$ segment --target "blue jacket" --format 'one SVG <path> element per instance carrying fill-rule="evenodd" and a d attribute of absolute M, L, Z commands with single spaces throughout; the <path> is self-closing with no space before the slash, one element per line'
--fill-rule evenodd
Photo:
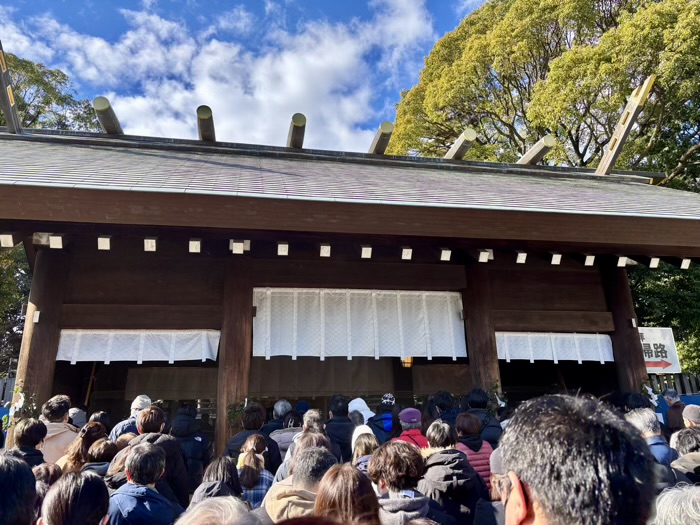
<path fill-rule="evenodd" d="M 180 506 L 169 501 L 155 490 L 145 486 L 128 483 L 118 489 L 110 496 L 109 513 L 109 525 L 172 525 L 183 511 Z"/>
<path fill-rule="evenodd" d="M 655 437 L 645 438 L 650 450 L 658 463 L 665 466 L 670 466 L 671 462 L 675 461 L 679 456 L 678 452 L 670 447 L 662 436 L 653 436 Z"/>
<path fill-rule="evenodd" d="M 130 433 L 139 434 L 137 429 L 135 416 L 131 416 L 131 417 L 127 419 L 116 424 L 110 433 L 109 438 L 110 440 L 115 442 L 117 438 L 124 434 Z"/>
<path fill-rule="evenodd" d="M 371 429 L 374 434 L 377 438 L 380 444 L 384 444 L 391 439 L 393 427 L 392 415 L 392 411 L 386 411 L 375 415 L 369 419 L 366 423 Z"/>

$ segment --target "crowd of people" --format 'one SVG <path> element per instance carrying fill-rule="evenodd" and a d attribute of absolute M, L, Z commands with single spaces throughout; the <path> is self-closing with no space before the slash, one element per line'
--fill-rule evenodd
<path fill-rule="evenodd" d="M 88 419 L 72 408 L 68 396 L 55 396 L 43 405 L 40 417 L 17 420 L 10 429 L 14 445 L 0 453 L 0 525 L 230 525 L 296 524 L 419 525 L 551 524 L 670 525 L 700 524 L 700 406 L 684 405 L 673 390 L 663 394 L 671 408 L 663 425 L 646 397 L 632 393 L 615 405 L 585 396 L 549 395 L 530 400 L 497 416 L 489 410 L 489 395 L 477 388 L 460 400 L 445 391 L 434 394 L 423 407 L 400 407 L 391 393 L 384 395 L 374 412 L 362 398 L 332 397 L 326 414 L 302 401 L 293 406 L 285 399 L 275 402 L 270 421 L 262 404 L 248 403 L 241 416 L 241 430 L 229 440 L 223 457 L 214 457 L 212 443 L 193 404 L 183 404 L 172 420 L 144 394 L 133 400 L 129 417 L 111 427 L 108 414 L 96 411 Z"/>

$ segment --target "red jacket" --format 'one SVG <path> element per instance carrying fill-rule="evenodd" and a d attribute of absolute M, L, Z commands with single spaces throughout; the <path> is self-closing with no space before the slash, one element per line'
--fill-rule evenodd
<path fill-rule="evenodd" d="M 493 449 L 489 443 L 484 440 L 481 445 L 478 451 L 473 451 L 470 447 L 459 441 L 457 443 L 455 448 L 467 455 L 468 460 L 470 464 L 474 469 L 483 479 L 490 491 L 491 485 L 490 479 L 491 475 L 490 466 L 490 457 L 493 452 Z"/>
<path fill-rule="evenodd" d="M 420 429 L 414 429 L 405 431 L 398 437 L 393 439 L 392 441 L 401 441 L 413 444 L 419 448 L 428 448 L 429 444 L 426 438 L 421 433 Z"/>

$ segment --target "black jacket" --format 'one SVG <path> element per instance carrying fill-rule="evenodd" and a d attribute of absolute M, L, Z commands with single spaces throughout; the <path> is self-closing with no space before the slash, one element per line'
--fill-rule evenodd
<path fill-rule="evenodd" d="M 31 467 L 33 467 L 45 463 L 42 451 L 36 449 L 32 447 L 18 447 L 13 450 L 13 453 L 22 459 Z"/>
<path fill-rule="evenodd" d="M 171 435 L 180 443 L 182 451 L 189 477 L 189 488 L 190 492 L 195 490 L 202 481 L 203 474 L 204 470 L 211 460 L 212 456 L 212 447 L 208 437 L 201 431 L 199 422 L 195 417 L 196 411 L 187 407 L 179 408 L 177 416 L 173 420 L 171 431 Z"/>
<path fill-rule="evenodd" d="M 227 484 L 221 481 L 203 482 L 195 491 L 190 503 L 190 507 L 206 499 L 214 497 L 235 496 L 240 498 L 240 494 L 235 494 Z"/>
<path fill-rule="evenodd" d="M 283 419 L 278 418 L 272 420 L 266 424 L 261 427 L 260 431 L 265 437 L 269 437 L 271 433 L 277 430 L 281 430 L 283 427 Z"/>
<path fill-rule="evenodd" d="M 481 498 L 477 503 L 473 525 L 505 525 L 505 510 L 503 504 L 499 501 L 492 502 Z"/>
<path fill-rule="evenodd" d="M 166 457 L 165 475 L 156 484 L 157 491 L 171 501 L 179 504 L 182 508 L 186 508 L 189 503 L 189 487 L 187 471 L 184 461 L 181 447 L 179 443 L 174 437 L 159 433 L 149 433 L 138 436 L 131 441 L 129 445 L 137 445 L 143 443 L 149 443 L 159 446 L 165 451 Z"/>
<path fill-rule="evenodd" d="M 422 479 L 418 482 L 418 490 L 441 505 L 445 512 L 454 518 L 458 525 L 472 525 L 477 501 L 481 498 L 488 499 L 489 495 L 484 481 L 471 466 L 463 453 L 454 449 L 445 449 L 431 454 L 426 460 L 426 469 Z"/>
<path fill-rule="evenodd" d="M 455 408 L 454 409 L 440 413 L 438 419 L 445 422 L 449 423 L 454 429 L 456 425 L 456 418 L 459 413 L 459 409 Z"/>
<path fill-rule="evenodd" d="M 110 464 L 109 462 L 94 462 L 92 463 L 87 463 L 81 468 L 81 472 L 91 472 L 99 476 L 104 479 Z"/>
<path fill-rule="evenodd" d="M 481 424 L 481 437 L 491 445 L 493 449 L 496 449 L 501 436 L 503 434 L 503 430 L 498 421 L 495 417 L 488 413 L 487 409 L 468 409 L 467 413 L 474 415 L 478 418 Z"/>
<path fill-rule="evenodd" d="M 265 437 L 268 451 L 265 455 L 265 469 L 272 473 L 277 471 L 282 462 L 278 444 L 268 436 L 264 436 L 260 431 L 249 430 L 245 430 L 235 435 L 227 442 L 226 455 L 232 457 L 237 460 L 240 453 L 241 449 L 248 437 L 255 434 L 259 434 Z"/>
<path fill-rule="evenodd" d="M 326 433 L 332 443 L 336 443 L 340 449 L 341 457 L 339 460 L 341 463 L 352 461 L 352 436 L 355 428 L 348 416 L 341 416 L 339 417 L 334 417 L 326 423 Z"/>

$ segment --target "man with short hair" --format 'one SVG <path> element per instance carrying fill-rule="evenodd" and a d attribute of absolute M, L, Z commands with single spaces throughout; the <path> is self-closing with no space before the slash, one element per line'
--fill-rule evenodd
<path fill-rule="evenodd" d="M 171 525 L 183 511 L 180 506 L 169 501 L 155 489 L 157 481 L 161 479 L 166 468 L 166 455 L 162 448 L 146 443 L 134 446 L 126 460 L 125 471 L 128 482 L 116 490 L 110 497 L 109 514 L 109 525 Z"/>
<path fill-rule="evenodd" d="M 332 443 L 336 443 L 340 450 L 340 463 L 347 462 L 352 460 L 352 436 L 355 428 L 352 422 L 348 416 L 348 402 L 347 398 L 341 395 L 335 395 L 331 400 L 329 407 L 329 419 L 326 424 L 325 430 Z"/>
<path fill-rule="evenodd" d="M 681 400 L 676 390 L 672 389 L 667 389 L 662 392 L 662 396 L 669 407 L 666 414 L 666 426 L 669 432 L 673 433 L 685 427 L 683 420 L 683 411 L 686 405 Z"/>
<path fill-rule="evenodd" d="M 453 395 L 445 391 L 438 391 L 432 396 L 431 403 L 434 409 L 435 415 L 438 418 L 449 423 L 454 426 L 459 411 L 456 405 L 456 401 Z"/>
<path fill-rule="evenodd" d="M 494 450 L 499 446 L 499 440 L 503 433 L 503 429 L 498 421 L 488 410 L 489 395 L 483 389 L 475 388 L 470 391 L 466 398 L 466 402 L 469 408 L 465 412 L 476 416 L 479 420 L 482 429 L 480 433 L 482 440 L 487 441 Z M 451 424 L 456 425 L 456 420 Z"/>
<path fill-rule="evenodd" d="M 47 429 L 44 423 L 39 420 L 32 418 L 19 420 L 14 427 L 14 443 L 17 454 L 31 467 L 39 465 L 45 462 L 43 454 L 37 448 L 44 440 L 47 434 Z"/>
<path fill-rule="evenodd" d="M 683 429 L 673 434 L 671 441 L 671 447 L 678 451 L 680 457 L 671 464 L 671 467 L 678 470 L 687 476 L 692 483 L 700 483 L 700 427 L 692 427 L 694 428 Z"/>
<path fill-rule="evenodd" d="M 406 408 L 399 413 L 399 421 L 403 431 L 399 437 L 393 439 L 393 441 L 401 441 L 412 444 L 420 448 L 428 448 L 429 446 L 428 441 L 422 433 L 421 428 L 422 424 L 421 422 L 422 416 L 420 411 L 414 408 Z"/>
<path fill-rule="evenodd" d="M 645 408 L 641 408 L 632 410 L 625 415 L 625 419 L 640 432 L 642 437 L 646 442 L 650 450 L 658 463 L 665 466 L 670 466 L 671 462 L 678 458 L 678 452 L 669 447 L 666 441 L 661 434 L 661 426 L 656 414 L 653 410 Z"/>
<path fill-rule="evenodd" d="M 700 427 L 700 406 L 692 404 L 688 404 L 683 410 L 682 415 L 684 422 L 686 428 Z"/>
<path fill-rule="evenodd" d="M 241 419 L 244 430 L 235 435 L 227 442 L 226 455 L 233 457 L 237 461 L 242 447 L 246 440 L 252 435 L 256 434 L 263 435 L 265 438 L 268 451 L 265 455 L 265 469 L 272 473 L 276 472 L 282 462 L 278 444 L 268 436 L 262 434 L 261 429 L 265 422 L 265 410 L 259 403 L 253 402 L 247 405 L 244 409 Z"/>
<path fill-rule="evenodd" d="M 501 440 L 505 476 L 494 479 L 505 507 L 506 525 L 535 524 L 600 525 L 645 525 L 650 515 L 654 494 L 653 475 L 654 458 L 638 432 L 604 404 L 593 398 L 558 395 L 549 395 L 526 401 L 516 411 Z"/>
<path fill-rule="evenodd" d="M 136 417 L 140 411 L 151 406 L 152 404 L 150 397 L 146 395 L 139 395 L 132 401 L 129 418 L 116 424 L 109 435 L 110 440 L 115 442 L 121 435 L 129 433 L 138 434 L 136 423 Z"/>
<path fill-rule="evenodd" d="M 262 426 L 260 430 L 261 434 L 268 438 L 272 432 L 282 429 L 285 416 L 292 410 L 291 404 L 285 399 L 281 399 L 274 404 L 273 411 L 273 420 Z"/>
<path fill-rule="evenodd" d="M 36 483 L 31 467 L 23 460 L 8 454 L 0 454 L 0 524 L 32 525 L 36 519 L 34 512 L 34 503 L 36 499 Z"/>
<path fill-rule="evenodd" d="M 47 401 L 42 407 L 42 415 L 47 431 L 43 446 L 41 448 L 44 457 L 44 461 L 48 463 L 56 463 L 58 459 L 65 455 L 69 446 L 77 436 L 78 429 L 68 423 L 70 404 L 70 398 L 65 395 L 56 395 Z"/>

